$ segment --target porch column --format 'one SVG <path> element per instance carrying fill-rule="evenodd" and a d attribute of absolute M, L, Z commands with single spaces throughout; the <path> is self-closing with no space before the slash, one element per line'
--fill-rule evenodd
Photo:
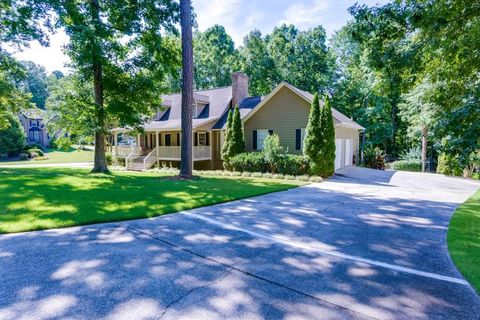
<path fill-rule="evenodd" d="M 114 141 L 113 141 L 115 149 L 115 155 L 114 159 L 115 165 L 118 161 L 118 134 L 115 130 L 114 132 Z"/>
<path fill-rule="evenodd" d="M 159 144 L 160 146 L 159 141 L 160 143 L 159 138 L 159 133 L 160 132 L 156 131 L 156 150 L 157 162 L 156 160 L 157 164 L 157 169 L 159 166 Z"/>
<path fill-rule="evenodd" d="M 137 148 L 138 146 L 141 150 L 141 136 L 139 133 L 137 136 Z"/>

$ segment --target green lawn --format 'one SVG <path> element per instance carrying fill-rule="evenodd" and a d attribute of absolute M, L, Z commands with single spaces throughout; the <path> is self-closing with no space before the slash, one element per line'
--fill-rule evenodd
<path fill-rule="evenodd" d="M 44 154 L 49 159 L 38 161 L 33 160 L 19 161 L 1 161 L 0 166 L 26 164 L 43 164 L 66 163 L 70 163 L 89 162 L 93 161 L 94 152 L 90 150 L 78 150 L 73 148 L 69 151 L 50 150 Z"/>
<path fill-rule="evenodd" d="M 0 168 L 0 233 L 6 233 L 73 226 L 78 225 L 151 217 L 179 211 L 292 188 L 303 183 L 296 181 L 272 180 L 254 178 L 222 177 L 203 177 L 190 181 L 172 180 L 157 173 L 143 173 L 117 172 L 107 175 L 89 174 L 87 170 L 51 168 Z"/>
<path fill-rule="evenodd" d="M 458 268 L 464 276 L 480 294 L 480 190 L 456 209 L 448 230 L 448 247 L 452 258 Z"/>

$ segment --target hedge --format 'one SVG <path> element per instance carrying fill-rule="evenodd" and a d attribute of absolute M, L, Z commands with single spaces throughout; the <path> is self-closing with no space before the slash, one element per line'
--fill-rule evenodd
<path fill-rule="evenodd" d="M 402 171 L 406 171 L 421 172 L 422 168 L 422 165 L 420 160 L 398 160 L 400 161 L 395 161 L 391 163 L 391 167 L 393 170 Z"/>
<path fill-rule="evenodd" d="M 261 152 L 249 152 L 236 155 L 229 160 L 228 169 L 233 171 L 242 172 L 259 172 L 264 173 L 271 172 L 271 166 L 266 160 L 264 154 Z M 287 154 L 278 156 L 274 165 L 278 174 L 295 176 L 308 174 L 308 159 L 304 156 Z"/>

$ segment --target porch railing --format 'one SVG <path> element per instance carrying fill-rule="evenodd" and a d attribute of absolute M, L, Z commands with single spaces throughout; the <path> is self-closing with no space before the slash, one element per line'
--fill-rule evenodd
<path fill-rule="evenodd" d="M 130 153 L 126 156 L 125 161 L 125 165 L 128 169 L 130 163 L 134 160 L 142 155 L 142 152 L 140 147 L 136 146 L 130 147 Z"/>

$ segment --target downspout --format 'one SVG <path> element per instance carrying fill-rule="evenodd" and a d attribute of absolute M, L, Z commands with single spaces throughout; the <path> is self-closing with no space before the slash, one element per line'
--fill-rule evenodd
<path fill-rule="evenodd" d="M 360 158 L 361 162 L 360 162 L 363 166 L 364 160 L 364 148 L 366 140 L 366 129 L 365 127 L 362 131 L 362 136 L 361 153 L 361 160 Z"/>

